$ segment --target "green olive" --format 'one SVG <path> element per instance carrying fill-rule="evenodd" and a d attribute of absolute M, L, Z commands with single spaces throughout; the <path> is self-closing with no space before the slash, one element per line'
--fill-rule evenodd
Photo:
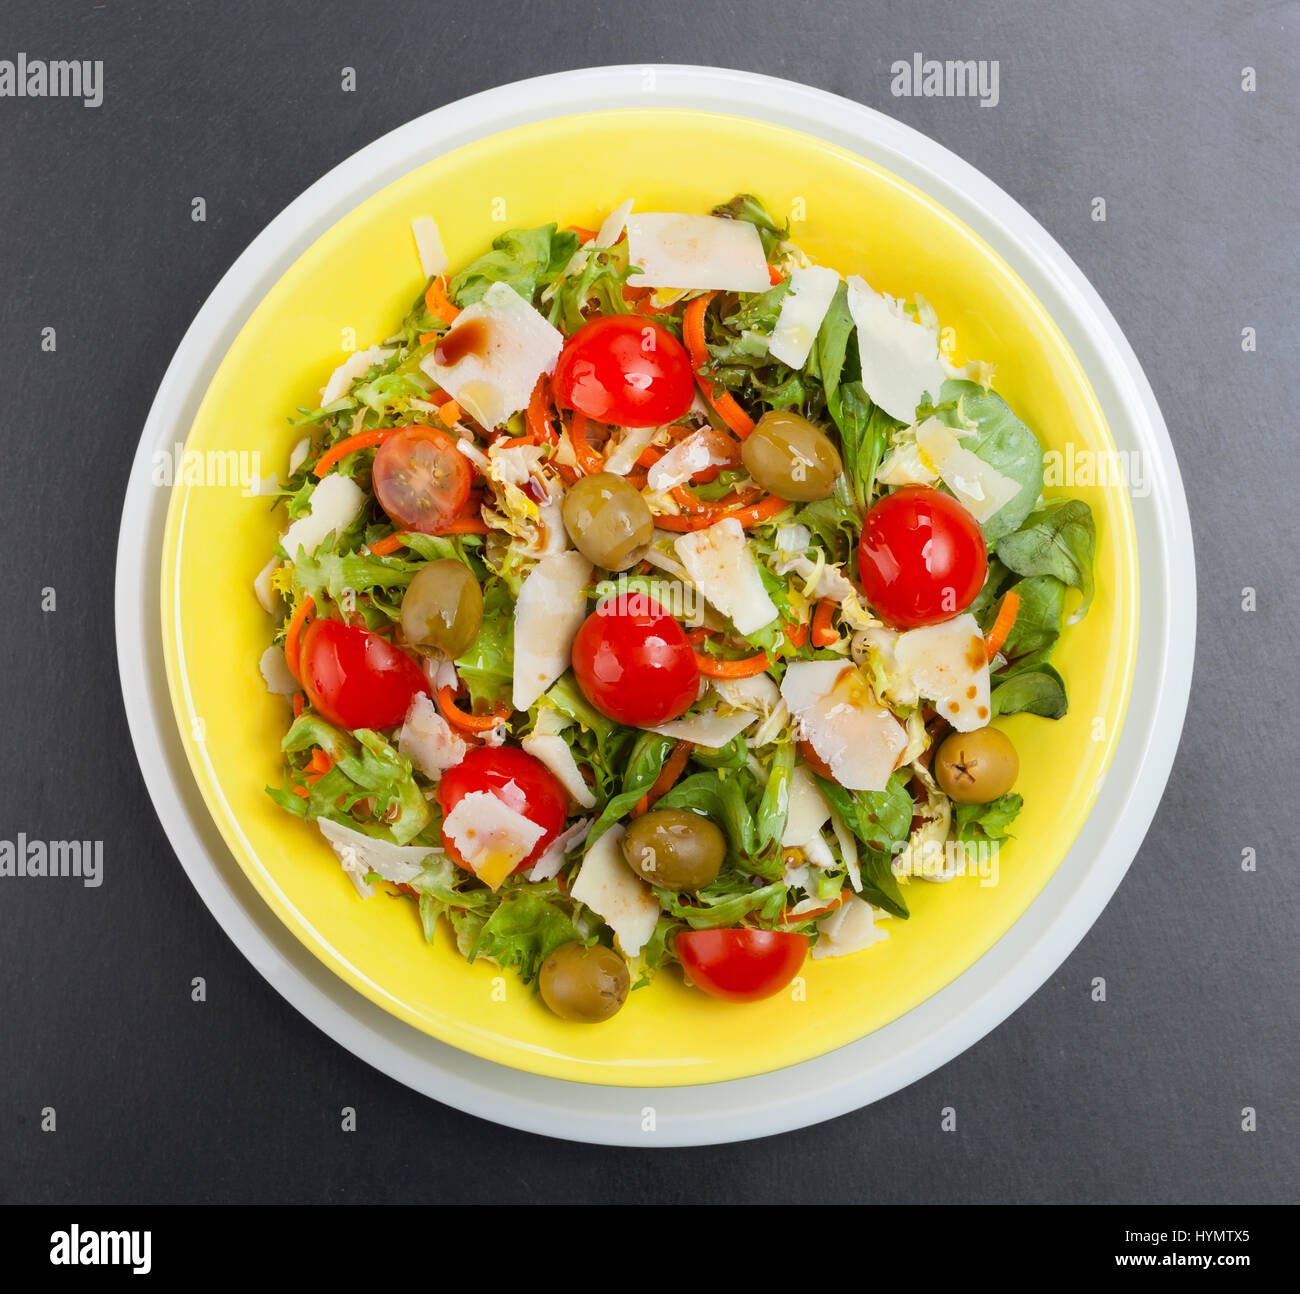
<path fill-rule="evenodd" d="M 623 853 L 630 867 L 652 885 L 672 890 L 697 890 L 710 884 L 717 876 L 726 853 L 726 839 L 720 828 L 707 817 L 680 808 L 649 811 L 629 824 L 622 842 Z"/>
<path fill-rule="evenodd" d="M 942 790 L 954 800 L 963 803 L 988 803 L 1007 793 L 1015 783 L 1019 769 L 1018 755 L 1012 741 L 999 730 L 987 727 L 967 733 L 953 732 L 939 746 L 934 763 L 934 774 Z"/>
<path fill-rule="evenodd" d="M 475 639 L 483 618 L 483 601 L 481 588 L 473 574 L 463 563 L 454 559 L 442 559 L 431 562 L 415 574 L 407 588 L 401 604 L 401 625 L 404 636 L 412 646 L 429 651 L 437 651 L 454 658 L 466 650 Z"/>
<path fill-rule="evenodd" d="M 563 505 L 563 519 L 568 532 L 578 550 L 593 563 L 612 571 L 626 570 L 642 559 L 648 550 L 653 537 L 654 523 L 648 506 L 637 490 L 626 479 L 610 473 L 598 473 L 578 480 L 566 493 Z"/>
<path fill-rule="evenodd" d="M 750 475 L 761 487 L 783 498 L 798 501 L 810 501 L 828 497 L 833 493 L 835 481 L 843 469 L 840 455 L 828 437 L 815 425 L 800 415 L 790 411 L 772 410 L 763 415 L 741 448 L 742 461 Z"/>
<path fill-rule="evenodd" d="M 625 960 L 611 948 L 601 945 L 588 948 L 578 942 L 569 942 L 558 947 L 545 958 L 539 976 L 540 992 L 548 1007 L 563 1019 L 576 1022 L 595 1023 L 609 1019 L 619 1011 L 626 1000 L 630 986 L 630 976 Z"/>

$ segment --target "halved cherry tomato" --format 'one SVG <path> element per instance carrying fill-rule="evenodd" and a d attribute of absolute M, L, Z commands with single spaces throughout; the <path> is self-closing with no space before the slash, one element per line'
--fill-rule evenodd
<path fill-rule="evenodd" d="M 656 322 L 639 315 L 612 315 L 596 318 L 584 325 L 565 344 L 551 379 L 556 400 L 562 407 L 575 409 L 600 422 L 625 427 L 663 426 L 685 415 L 694 397 L 694 378 L 688 353 L 672 333 Z"/>
<path fill-rule="evenodd" d="M 808 937 L 792 932 L 778 932 L 754 929 L 722 929 L 684 932 L 675 937 L 674 947 L 690 982 L 710 996 L 734 1002 L 751 1002 L 772 996 L 791 982 L 803 965 L 808 947 Z"/>
<path fill-rule="evenodd" d="M 435 535 L 459 516 L 469 496 L 472 474 L 468 460 L 455 447 L 455 440 L 444 432 L 425 426 L 408 426 L 387 437 L 376 452 L 372 471 L 374 492 L 383 510 L 400 529 Z"/>
<path fill-rule="evenodd" d="M 314 708 L 327 720 L 343 728 L 385 728 L 401 723 L 416 695 L 429 692 L 429 685 L 417 662 L 379 635 L 332 619 L 316 619 L 302 632 L 299 656 L 301 682 Z"/>
<path fill-rule="evenodd" d="M 817 753 L 811 742 L 806 740 L 799 740 L 796 745 L 797 752 L 812 771 L 819 776 L 830 781 L 836 781 L 833 773 L 829 766 Z"/>
<path fill-rule="evenodd" d="M 888 624 L 903 629 L 933 624 L 952 618 L 969 606 L 984 584 L 987 570 L 986 544 L 975 519 L 954 497 L 927 486 L 907 486 L 880 499 L 865 516 L 859 547 L 861 581 L 870 607 Z"/>
<path fill-rule="evenodd" d="M 471 749 L 459 763 L 444 773 L 438 785 L 438 799 L 444 818 L 470 792 L 487 792 L 542 828 L 544 833 L 532 851 L 514 870 L 519 871 L 532 865 L 563 830 L 567 812 L 568 798 L 562 785 L 539 759 L 516 747 L 482 747 Z M 454 845 L 444 833 L 442 846 L 457 865 L 466 866 Z"/>
<path fill-rule="evenodd" d="M 680 625 L 653 600 L 640 593 L 607 599 L 589 616 L 575 638 L 572 654 L 574 674 L 585 697 L 603 714 L 625 724 L 644 727 L 664 723 L 683 714 L 699 695 L 699 672 L 691 645 Z"/>

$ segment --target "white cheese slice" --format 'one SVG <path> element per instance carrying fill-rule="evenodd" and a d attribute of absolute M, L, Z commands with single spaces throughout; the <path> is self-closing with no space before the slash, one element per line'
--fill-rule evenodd
<path fill-rule="evenodd" d="M 432 781 L 438 781 L 443 772 L 457 764 L 464 758 L 468 748 L 464 739 L 454 732 L 426 693 L 420 693 L 412 702 L 398 736 L 398 751 L 411 761 L 412 765 Z"/>
<path fill-rule="evenodd" d="M 441 852 L 426 846 L 399 846 L 389 842 L 372 838 L 359 831 L 322 817 L 317 819 L 319 829 L 334 850 L 345 872 L 363 898 L 369 898 L 374 894 L 373 886 L 363 879 L 372 872 L 395 884 L 409 884 L 421 874 L 424 860 Z"/>
<path fill-rule="evenodd" d="M 355 520 L 365 505 L 366 495 L 351 478 L 330 472 L 315 487 L 309 499 L 309 512 L 290 525 L 280 541 L 291 562 L 302 549 L 311 555 L 330 533 L 342 531 Z"/>
<path fill-rule="evenodd" d="M 713 466 L 722 466 L 731 462 L 736 446 L 731 437 L 713 427 L 705 427 L 685 436 L 664 454 L 647 472 L 647 488 L 653 491 L 665 491 L 687 482 L 696 473 Z"/>
<path fill-rule="evenodd" d="M 800 763 L 795 765 L 790 781 L 787 820 L 781 843 L 787 847 L 800 847 L 820 833 L 821 829 L 831 815 L 831 807 L 805 765 Z"/>
<path fill-rule="evenodd" d="M 825 870 L 834 869 L 837 861 L 821 833 L 817 832 L 806 840 L 798 847 L 809 864 Z"/>
<path fill-rule="evenodd" d="M 642 213 L 627 216 L 626 225 L 630 264 L 641 271 L 628 279 L 632 285 L 679 290 L 715 290 L 745 292 L 763 292 L 771 285 L 761 239 L 755 226 L 747 222 L 706 215 L 673 213 Z"/>
<path fill-rule="evenodd" d="M 888 915 L 854 894 L 849 896 L 835 910 L 818 923 L 819 937 L 810 954 L 816 959 L 843 956 L 866 949 L 888 937 L 888 932 L 875 924 L 877 919 Z"/>
<path fill-rule="evenodd" d="M 334 370 L 321 393 L 321 406 L 325 407 L 347 394 L 355 380 L 365 375 L 371 367 L 388 359 L 394 352 L 393 348 L 375 346 L 352 354 Z"/>
<path fill-rule="evenodd" d="M 966 612 L 949 621 L 900 633 L 894 647 L 894 657 L 899 671 L 908 677 L 919 695 L 932 701 L 938 713 L 958 731 L 967 732 L 985 726 L 990 718 L 989 673 L 985 643 L 974 616 Z"/>
<path fill-rule="evenodd" d="M 740 522 L 729 516 L 704 529 L 679 536 L 675 542 L 675 550 L 696 588 L 712 605 L 729 618 L 740 634 L 749 634 L 770 623 L 778 614 L 763 584 L 755 558 Z"/>
<path fill-rule="evenodd" d="M 837 661 L 792 662 L 787 668 L 781 686 L 782 697 L 797 720 L 798 736 L 809 741 L 817 755 L 828 765 L 837 782 L 849 790 L 883 790 L 907 743 L 906 731 L 889 710 L 875 703 L 860 672 L 853 666 Z"/>
<path fill-rule="evenodd" d="M 803 368 L 840 282 L 837 271 L 821 266 L 809 266 L 792 270 L 790 289 L 782 299 L 779 313 L 768 348 L 773 357 L 797 370 Z"/>
<path fill-rule="evenodd" d="M 540 376 L 553 370 L 563 344 L 563 335 L 506 283 L 491 283 L 480 301 L 464 308 L 444 338 L 444 345 L 464 328 L 483 329 L 483 342 L 448 366 L 437 363 L 436 352 L 421 361 L 421 368 L 485 428 L 492 429 L 526 407 Z"/>
<path fill-rule="evenodd" d="M 634 957 L 652 936 L 660 913 L 659 904 L 650 886 L 632 871 L 624 859 L 621 846 L 624 830 L 621 825 L 615 825 L 602 834 L 586 855 L 574 881 L 571 891 L 571 898 L 586 905 L 610 926 L 624 955 Z"/>
<path fill-rule="evenodd" d="M 311 451 L 311 441 L 309 437 L 304 437 L 297 442 L 291 451 L 288 463 L 289 476 L 295 474 L 305 461 Z"/>
<path fill-rule="evenodd" d="M 562 868 L 569 850 L 582 843 L 590 829 L 593 819 L 585 818 L 577 821 L 551 843 L 528 872 L 528 880 L 534 882 L 552 879 Z"/>
<path fill-rule="evenodd" d="M 542 762 L 558 779 L 572 798 L 585 809 L 594 807 L 596 799 L 581 773 L 568 743 L 561 736 L 535 732 L 523 738 L 521 744 L 524 750 Z"/>
<path fill-rule="evenodd" d="M 743 712 L 722 716 L 715 708 L 657 726 L 650 730 L 660 735 L 678 740 L 684 740 L 703 747 L 715 749 L 726 746 L 740 733 L 757 721 L 759 714 Z"/>
<path fill-rule="evenodd" d="M 939 355 L 938 334 L 934 329 L 912 321 L 903 311 L 900 302 L 873 291 L 858 275 L 847 278 L 849 310 L 857 327 L 863 385 L 871 399 L 891 416 L 907 424 L 914 422 L 916 409 L 927 392 L 936 399 L 946 376 Z"/>
<path fill-rule="evenodd" d="M 449 267 L 449 260 L 443 246 L 437 225 L 431 217 L 425 216 L 413 221 L 411 227 L 423 273 L 428 280 L 445 273 Z"/>
<path fill-rule="evenodd" d="M 545 833 L 543 828 L 486 790 L 466 794 L 445 817 L 442 826 L 443 833 L 476 876 L 491 888 L 495 890 L 533 850 Z"/>
<path fill-rule="evenodd" d="M 857 840 L 849 830 L 838 812 L 831 810 L 831 824 L 840 848 L 842 858 L 852 886 L 855 891 L 861 891 L 862 885 Z"/>
<path fill-rule="evenodd" d="M 633 208 L 633 199 L 627 199 L 613 210 L 602 223 L 593 241 L 596 248 L 607 248 L 614 246 L 625 229 L 629 215 Z"/>
<path fill-rule="evenodd" d="M 272 556 L 255 578 L 253 585 L 255 594 L 260 605 L 269 614 L 275 614 L 276 600 L 279 596 L 272 585 L 272 578 L 279 564 L 280 559 L 276 556 Z"/>
<path fill-rule="evenodd" d="M 592 564 L 575 551 L 569 550 L 538 561 L 524 580 L 516 603 L 514 627 L 513 708 L 525 712 L 570 666 L 572 643 L 587 616 L 585 589 L 593 574 Z"/>
<path fill-rule="evenodd" d="M 299 684 L 289 669 L 283 647 L 272 645 L 265 650 L 259 661 L 259 669 L 269 692 L 276 695 L 291 695 L 299 689 Z"/>
<path fill-rule="evenodd" d="M 956 497 L 979 522 L 984 523 L 1019 493 L 1021 486 L 961 444 L 956 434 L 933 417 L 917 428 L 917 444 L 923 455 L 933 463 L 939 476 Z"/>

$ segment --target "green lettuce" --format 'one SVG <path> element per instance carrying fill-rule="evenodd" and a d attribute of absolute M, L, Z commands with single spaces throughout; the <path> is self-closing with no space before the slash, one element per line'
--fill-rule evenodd
<path fill-rule="evenodd" d="M 506 283 L 531 304 L 539 290 L 555 280 L 562 272 L 579 246 L 578 236 L 570 231 L 559 232 L 555 223 L 531 229 L 512 229 L 493 239 L 492 250 L 477 259 L 450 280 L 449 289 L 451 298 L 458 306 L 463 307 L 479 301 L 492 283 Z"/>

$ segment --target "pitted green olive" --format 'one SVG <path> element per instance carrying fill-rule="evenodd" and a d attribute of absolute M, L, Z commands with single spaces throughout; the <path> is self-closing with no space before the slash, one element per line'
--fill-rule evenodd
<path fill-rule="evenodd" d="M 622 842 L 623 853 L 630 867 L 650 884 L 673 890 L 697 890 L 708 885 L 717 877 L 726 853 L 726 839 L 720 828 L 707 817 L 683 809 L 661 809 L 648 812 L 629 823 Z"/>
<path fill-rule="evenodd" d="M 462 563 L 454 559 L 444 559 L 431 562 L 416 573 L 407 588 L 401 604 L 400 617 L 403 634 L 412 646 L 454 657 L 465 651 L 475 639 L 482 621 L 483 611 L 482 591 L 472 572 Z"/>
<path fill-rule="evenodd" d="M 741 447 L 742 460 L 746 470 L 761 487 L 783 498 L 798 501 L 812 501 L 830 496 L 842 467 L 840 455 L 831 441 L 820 429 L 799 414 L 789 411 L 772 410 L 763 415 Z"/>
<path fill-rule="evenodd" d="M 1019 770 L 1018 754 L 1011 740 L 999 730 L 987 727 L 967 733 L 952 732 L 939 746 L 934 762 L 934 775 L 942 790 L 954 800 L 963 803 L 987 803 L 1007 793 L 1014 784 Z"/>
<path fill-rule="evenodd" d="M 540 992 L 548 1007 L 563 1019 L 576 1022 L 595 1023 L 609 1019 L 620 1010 L 629 992 L 630 976 L 626 962 L 611 948 L 601 945 L 588 948 L 577 941 L 559 946 L 544 959 L 539 976 Z"/>
<path fill-rule="evenodd" d="M 637 490 L 622 477 L 609 473 L 600 473 L 581 478 L 568 489 L 563 504 L 563 519 L 568 532 L 578 550 L 593 563 L 612 571 L 626 570 L 643 558 L 653 538 L 654 524 L 649 508 Z"/>

